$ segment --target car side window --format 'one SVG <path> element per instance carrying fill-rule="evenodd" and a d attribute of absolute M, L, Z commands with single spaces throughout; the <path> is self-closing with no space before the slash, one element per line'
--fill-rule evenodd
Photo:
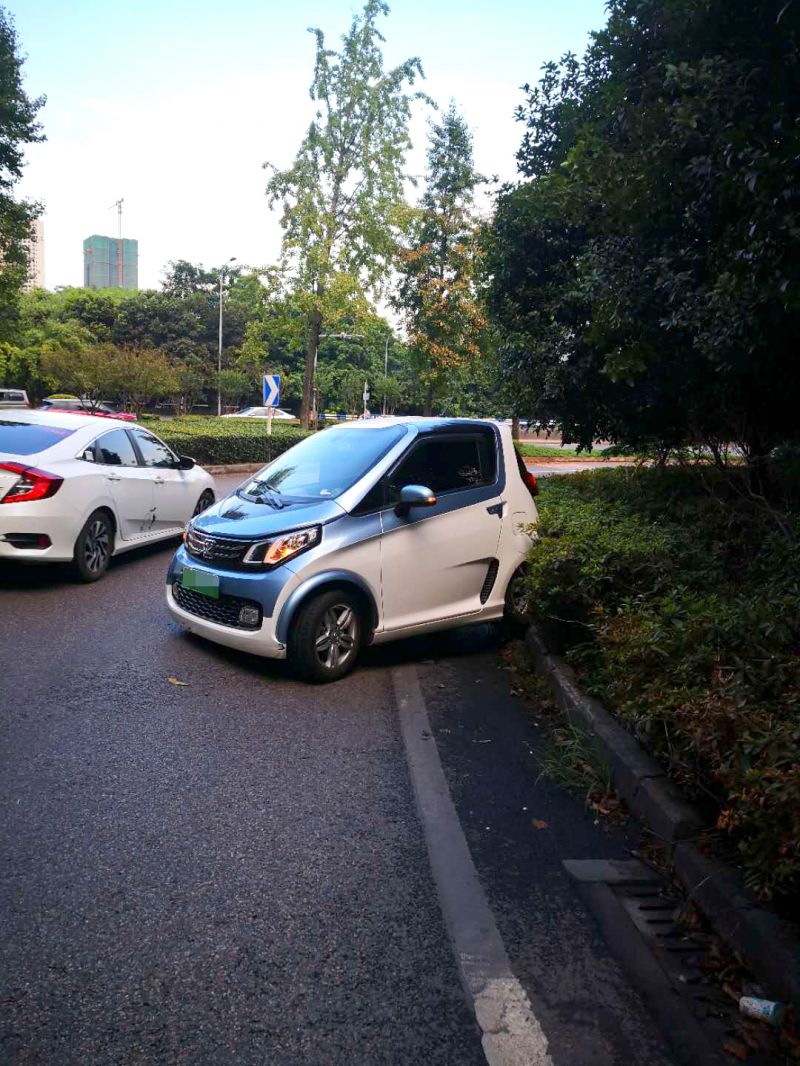
<path fill-rule="evenodd" d="M 142 429 L 133 429 L 133 433 L 145 466 L 157 468 L 175 468 L 177 464 L 176 457 L 164 443 Z"/>
<path fill-rule="evenodd" d="M 135 467 L 139 464 L 135 451 L 127 434 L 124 430 L 114 430 L 101 435 L 94 443 L 94 461 L 100 464 L 114 466 Z"/>
<path fill-rule="evenodd" d="M 493 444 L 488 434 L 476 433 L 467 435 L 433 437 L 416 444 L 410 453 L 390 475 L 388 481 L 390 501 L 398 500 L 401 487 L 415 483 L 429 488 L 437 495 L 493 483 L 496 478 L 496 462 Z"/>

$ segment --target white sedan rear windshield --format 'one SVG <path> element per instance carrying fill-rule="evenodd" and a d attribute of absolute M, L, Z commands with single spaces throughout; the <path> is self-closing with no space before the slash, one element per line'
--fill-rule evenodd
<path fill-rule="evenodd" d="M 35 454 L 53 446 L 76 431 L 72 429 L 40 424 L 16 421 L 6 418 L 0 418 L 0 453 L 16 455 L 28 455 Z"/>

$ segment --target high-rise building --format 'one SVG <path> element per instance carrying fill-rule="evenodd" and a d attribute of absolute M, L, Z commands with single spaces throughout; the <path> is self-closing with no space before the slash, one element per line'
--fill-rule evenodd
<path fill-rule="evenodd" d="M 133 239 L 122 239 L 93 235 L 83 241 L 84 271 L 84 287 L 138 289 L 138 241 Z"/>
<path fill-rule="evenodd" d="M 27 275 L 22 287 L 24 291 L 29 292 L 36 288 L 44 288 L 44 233 L 42 217 L 37 217 L 31 225 L 30 235 L 25 243 L 28 260 L 28 266 Z"/>

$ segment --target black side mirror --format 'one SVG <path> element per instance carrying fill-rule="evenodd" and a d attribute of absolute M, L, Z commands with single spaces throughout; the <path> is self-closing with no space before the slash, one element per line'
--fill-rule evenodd
<path fill-rule="evenodd" d="M 192 469 L 195 465 L 195 461 L 193 458 L 186 456 L 178 456 L 178 468 L 182 470 L 188 470 Z"/>
<path fill-rule="evenodd" d="M 426 507 L 435 505 L 437 501 L 436 497 L 430 488 L 419 485 L 407 485 L 401 488 L 399 500 L 395 508 L 395 512 L 398 517 L 407 516 L 413 507 Z"/>

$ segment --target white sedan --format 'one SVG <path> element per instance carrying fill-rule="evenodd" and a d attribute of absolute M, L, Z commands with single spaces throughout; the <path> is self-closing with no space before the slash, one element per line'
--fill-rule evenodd
<path fill-rule="evenodd" d="M 111 556 L 150 543 L 180 535 L 187 521 L 215 502 L 213 478 L 188 457 L 178 457 L 158 437 L 139 425 L 75 413 L 19 409 L 0 411 L 0 560 L 48 562 L 72 561 L 81 580 L 94 582 L 104 574 Z"/>
<path fill-rule="evenodd" d="M 266 420 L 268 414 L 269 408 L 265 406 L 251 406 L 236 412 L 227 413 L 221 417 L 229 418 L 258 418 Z M 274 421 L 297 420 L 293 415 L 279 408 L 272 408 Z"/>

